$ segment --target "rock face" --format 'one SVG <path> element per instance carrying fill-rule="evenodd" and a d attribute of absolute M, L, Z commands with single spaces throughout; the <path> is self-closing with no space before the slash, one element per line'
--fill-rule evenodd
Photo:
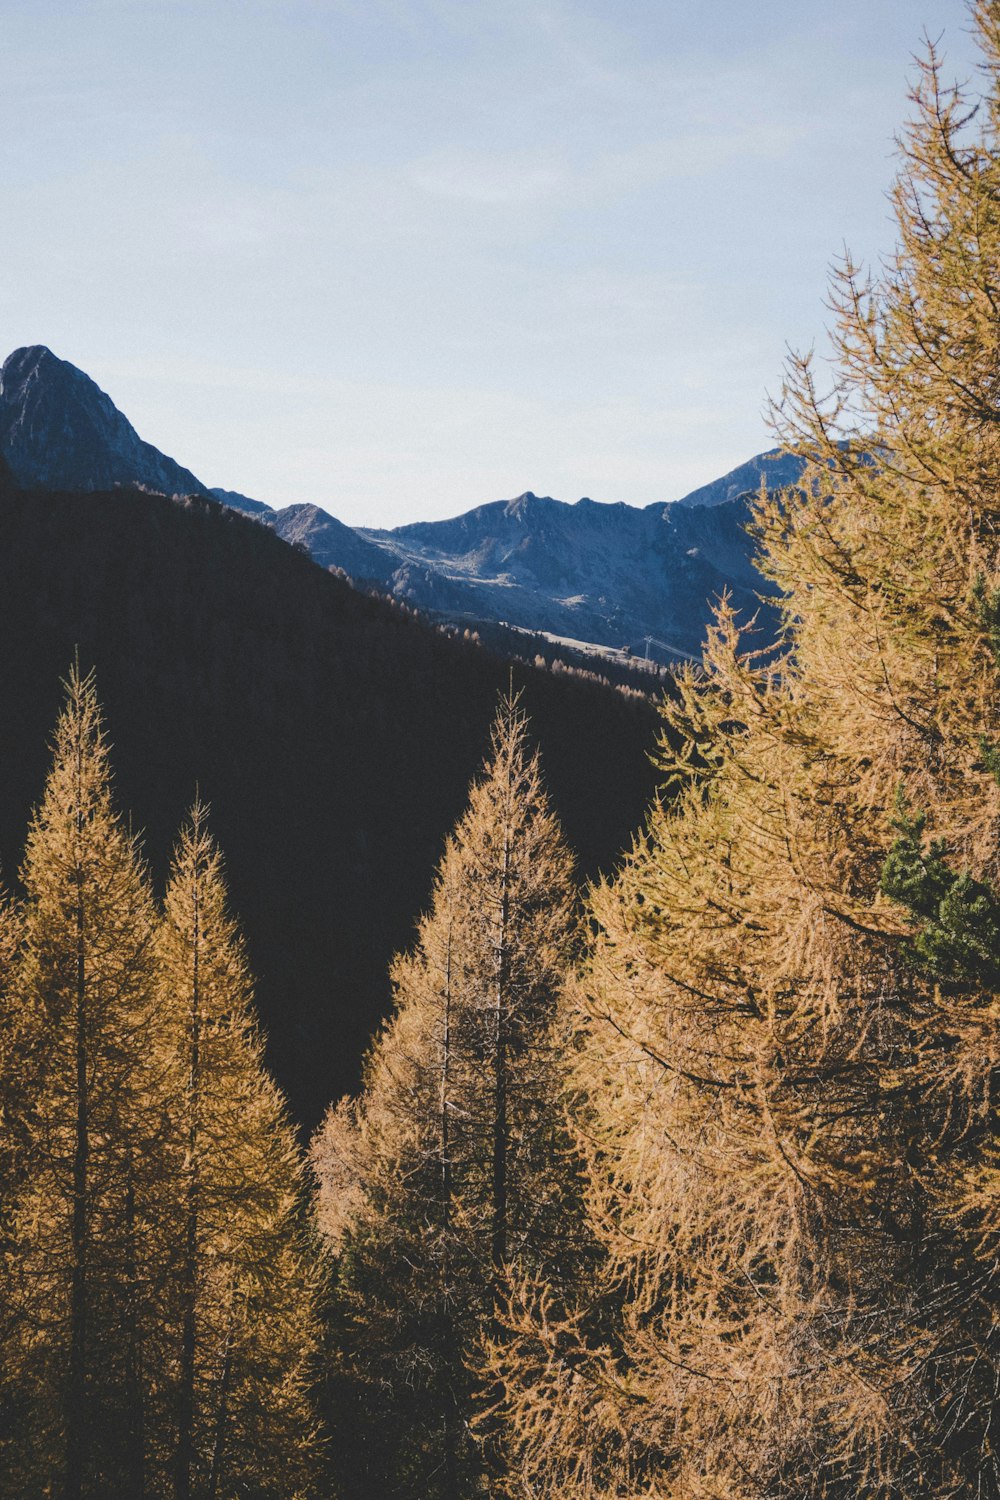
<path fill-rule="evenodd" d="M 107 490 L 119 485 L 136 485 L 169 495 L 206 493 L 205 486 L 189 471 L 140 438 L 127 419 L 89 376 L 41 345 L 20 348 L 10 355 L 0 371 L 0 450 L 15 480 L 23 486 L 54 489 Z"/>
<path fill-rule="evenodd" d="M 746 494 L 738 490 L 734 496 L 706 506 L 663 503 L 644 508 L 582 500 L 572 505 L 528 492 L 512 500 L 484 505 L 452 520 L 361 533 L 396 557 L 389 587 L 419 605 L 604 645 L 642 650 L 646 636 L 659 640 L 659 654 L 697 654 L 715 601 L 725 592 L 748 618 L 761 608 L 759 595 L 769 589 L 753 565 Z"/>
<path fill-rule="evenodd" d="M 675 504 L 686 507 L 715 506 L 739 497 L 757 493 L 763 480 L 768 490 L 774 490 L 797 483 L 804 465 L 800 457 L 775 449 L 757 455 L 720 478 L 688 494 Z"/>

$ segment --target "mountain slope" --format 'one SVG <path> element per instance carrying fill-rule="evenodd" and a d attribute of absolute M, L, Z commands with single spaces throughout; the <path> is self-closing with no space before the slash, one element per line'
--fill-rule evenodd
<path fill-rule="evenodd" d="M 14 350 L 0 369 L 0 451 L 18 483 L 48 488 L 109 489 L 119 484 L 136 485 L 167 494 L 205 493 L 205 488 L 190 471 L 139 438 L 134 428 L 91 378 L 41 345 Z"/>
<path fill-rule="evenodd" d="M 422 606 L 476 616 L 610 646 L 641 649 L 645 636 L 659 637 L 680 653 L 698 654 L 714 601 L 727 592 L 747 617 L 761 610 L 759 594 L 768 588 L 753 566 L 746 499 L 740 496 L 706 507 L 659 504 L 644 509 L 583 499 L 573 506 L 528 492 L 514 500 L 481 506 L 453 520 L 407 525 L 391 531 L 366 531 L 361 534 L 394 552 L 398 562 L 391 589 Z M 427 573 L 440 581 L 437 603 L 425 584 Z M 336 561 L 329 551 L 323 560 Z"/>
<path fill-rule="evenodd" d="M 414 920 L 427 901 L 433 870 L 485 750 L 497 694 L 508 684 L 508 665 L 468 643 L 443 635 L 395 604 L 365 596 L 279 540 L 270 529 L 208 500 L 174 500 L 123 490 L 102 494 L 21 492 L 0 481 L 0 763 L 0 872 L 10 885 L 18 869 L 28 817 L 41 792 L 63 676 L 77 648 L 84 668 L 94 664 L 107 713 L 120 803 L 144 830 L 154 876 L 162 880 L 177 827 L 197 788 L 212 804 L 212 825 L 226 853 L 234 908 L 245 925 L 273 1067 L 301 1122 L 312 1124 L 332 1095 L 356 1084 L 360 1057 L 388 1002 L 386 966 L 392 952 L 411 940 Z M 552 796 L 586 874 L 609 868 L 642 819 L 654 780 L 647 756 L 656 732 L 651 705 L 583 681 L 514 666 L 541 746 Z"/>
<path fill-rule="evenodd" d="M 388 584 L 396 565 L 393 555 L 315 505 L 296 504 L 274 513 L 268 521 L 283 540 L 303 548 L 324 567 L 338 567 L 354 578 Z"/>
<path fill-rule="evenodd" d="M 685 507 L 710 507 L 758 492 L 762 479 L 769 491 L 795 484 L 800 478 L 803 468 L 803 461 L 799 456 L 774 449 L 757 455 L 718 479 L 689 493 L 674 504 Z"/>
<path fill-rule="evenodd" d="M 251 498 L 238 492 L 216 487 L 212 487 L 208 492 L 212 497 L 230 508 L 255 516 L 259 519 L 266 519 L 274 514 L 273 508 L 265 503 Z"/>
<path fill-rule="evenodd" d="M 622 504 L 601 504 L 586 498 L 572 505 L 528 492 L 512 500 L 487 503 L 446 521 L 413 523 L 390 530 L 359 529 L 357 534 L 384 550 L 350 558 L 341 533 L 327 528 L 323 511 L 296 519 L 295 537 L 320 562 L 372 580 L 415 605 L 450 617 L 508 622 L 519 627 L 606 646 L 641 650 L 648 636 L 658 640 L 661 655 L 698 655 L 716 601 L 726 593 L 745 620 L 755 616 L 765 636 L 775 622 L 765 597 L 772 591 L 754 567 L 752 542 L 747 533 L 749 503 L 763 480 L 772 490 L 795 483 L 802 471 L 802 459 L 773 449 L 677 502 L 655 504 L 642 509 Z M 284 512 L 278 512 L 274 525 L 284 535 Z"/>
<path fill-rule="evenodd" d="M 752 545 L 745 529 L 750 513 L 745 495 L 707 505 L 658 504 L 644 509 L 583 499 L 574 505 L 528 492 L 514 500 L 489 503 L 446 521 L 414 523 L 391 530 L 347 529 L 315 507 L 293 507 L 277 513 L 273 523 L 279 534 L 305 547 L 322 566 L 341 568 L 355 578 L 369 580 L 417 607 L 454 619 L 503 621 L 519 627 L 603 645 L 641 650 L 646 636 L 656 637 L 680 654 L 698 654 L 716 600 L 726 592 L 746 618 L 761 613 L 765 629 L 772 618 L 759 596 L 769 588 L 753 566 Z M 369 546 L 359 551 L 358 538 Z"/>

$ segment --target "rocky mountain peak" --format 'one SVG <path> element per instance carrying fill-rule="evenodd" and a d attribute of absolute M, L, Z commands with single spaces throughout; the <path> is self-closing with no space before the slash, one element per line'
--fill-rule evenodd
<path fill-rule="evenodd" d="M 0 369 L 0 451 L 15 479 L 21 486 L 95 491 L 135 485 L 169 495 L 207 493 L 204 485 L 188 470 L 140 438 L 124 414 L 88 375 L 41 344 L 16 348 Z"/>
<path fill-rule="evenodd" d="M 521 522 L 527 521 L 544 506 L 544 502 L 533 492 L 529 490 L 513 498 L 477 508 L 483 514 L 489 514 L 491 509 L 495 512 L 500 512 L 505 518 Z"/>
<path fill-rule="evenodd" d="M 45 345 L 31 345 L 16 349 L 8 356 L 0 370 L 0 388 L 7 382 L 23 383 L 33 378 L 45 378 L 46 371 L 54 371 L 63 364 Z"/>

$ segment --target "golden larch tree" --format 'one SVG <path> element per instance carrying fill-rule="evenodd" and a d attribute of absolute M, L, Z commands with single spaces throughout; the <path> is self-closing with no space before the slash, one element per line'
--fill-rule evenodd
<path fill-rule="evenodd" d="M 0 1467 L 4 1466 L 9 1437 L 17 1424 L 17 1388 L 13 1377 L 17 1304 L 8 1272 L 13 1251 L 13 1205 L 20 1176 L 24 1168 L 23 1129 L 33 1090 L 23 1046 L 24 1017 L 15 997 L 16 985 L 15 977 L 21 937 L 20 915 L 15 905 L 0 890 Z"/>
<path fill-rule="evenodd" d="M 318 1252 L 306 1218 L 302 1160 L 282 1099 L 266 1068 L 252 1007 L 252 985 L 240 935 L 229 912 L 220 854 L 208 831 L 206 808 L 196 803 L 177 843 L 158 940 L 160 1008 L 168 1022 L 177 1094 L 170 1109 L 178 1169 L 170 1184 L 172 1245 L 171 1318 L 177 1341 L 173 1402 L 176 1430 L 172 1461 L 172 1494 L 179 1500 L 219 1500 L 245 1494 L 287 1500 L 313 1493 L 319 1455 L 318 1429 L 311 1398 L 319 1340 L 318 1299 L 321 1285 Z"/>
<path fill-rule="evenodd" d="M 658 808 L 618 879 L 593 893 L 595 934 L 576 995 L 577 1131 L 587 1155 L 590 1220 L 605 1249 L 605 1284 L 621 1300 L 617 1336 L 602 1342 L 576 1338 L 573 1321 L 523 1316 L 502 1368 L 533 1495 L 669 1497 L 673 1500 L 944 1497 L 1000 1495 L 996 1389 L 1000 1377 L 997 1098 L 1000 1058 L 998 791 L 1000 598 L 1000 4 L 973 6 L 987 86 L 977 115 L 961 91 L 946 90 L 933 48 L 919 72 L 894 195 L 899 251 L 874 279 L 845 262 L 834 284 L 836 362 L 825 394 L 812 360 L 794 359 L 776 418 L 787 445 L 808 459 L 801 485 L 756 507 L 762 569 L 785 593 L 780 650 L 760 655 L 723 605 L 700 669 L 682 673 L 662 762 L 672 800 Z"/>
<path fill-rule="evenodd" d="M 159 1299 L 167 1275 L 160 1213 L 170 1073 L 155 985 L 156 914 L 135 841 L 112 809 L 108 752 L 92 679 L 73 671 L 55 736 L 54 759 L 43 798 L 30 826 L 22 875 L 25 892 L 22 951 L 12 985 L 17 1017 L 16 1058 L 31 1082 L 32 1098 L 20 1101 L 16 1145 L 18 1156 L 5 1277 L 15 1311 L 9 1353 L 19 1393 L 18 1418 L 1 1487 L 14 1496 L 144 1495 L 153 1459 L 154 1410 L 161 1395 L 148 1372 L 158 1364 Z"/>
<path fill-rule="evenodd" d="M 503 1434 L 483 1413 L 490 1400 L 479 1369 L 484 1336 L 498 1323 L 513 1281 L 528 1271 L 559 1283 L 571 1274 L 581 1249 L 573 1234 L 576 1175 L 560 1119 L 564 1061 L 553 1028 L 572 935 L 572 865 L 544 792 L 538 755 L 529 748 L 527 722 L 515 699 L 507 699 L 497 715 L 490 757 L 445 851 L 414 949 L 393 965 L 395 1010 L 369 1056 L 361 1096 L 334 1109 L 315 1141 L 320 1221 L 336 1255 L 335 1329 L 339 1347 L 334 1387 L 354 1440 L 345 1451 L 344 1495 L 419 1493 L 448 1500 L 485 1492 L 506 1493 Z"/>

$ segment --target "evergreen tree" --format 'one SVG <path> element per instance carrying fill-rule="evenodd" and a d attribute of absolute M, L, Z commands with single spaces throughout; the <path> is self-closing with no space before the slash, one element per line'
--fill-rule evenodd
<path fill-rule="evenodd" d="M 155 913 L 134 838 L 123 827 L 112 809 L 108 755 L 92 679 L 73 672 L 55 738 L 54 764 L 29 832 L 22 878 L 26 893 L 22 958 L 14 977 L 15 1063 L 31 1081 L 31 1097 L 19 1101 L 16 1138 L 17 1164 L 4 1275 L 14 1315 L 8 1349 L 19 1408 L 0 1488 L 12 1496 L 57 1495 L 72 1500 L 88 1495 L 142 1497 L 151 1485 L 156 1459 L 149 1421 L 160 1393 L 148 1372 L 156 1366 L 157 1298 L 166 1280 L 160 1214 L 167 1089 L 163 1033 L 155 997 Z"/>
<path fill-rule="evenodd" d="M 221 857 L 207 830 L 206 809 L 197 803 L 180 837 L 165 898 L 165 917 L 159 938 L 160 1007 L 169 1024 L 178 1094 L 170 1109 L 177 1148 L 171 1239 L 174 1246 L 172 1324 L 177 1333 L 172 1494 L 179 1500 L 251 1495 L 286 1500 L 309 1493 L 317 1469 L 317 1429 L 309 1395 L 317 1343 L 318 1260 L 303 1223 L 303 1167 L 283 1103 L 264 1067 L 261 1042 L 253 1020 L 251 982 L 237 928 L 227 911 Z"/>
<path fill-rule="evenodd" d="M 835 285 L 837 367 L 829 401 L 820 393 L 811 360 L 793 360 L 778 420 L 785 442 L 810 458 L 800 489 L 757 506 L 763 570 L 785 591 L 785 641 L 777 657 L 758 657 L 725 606 L 707 644 L 705 670 L 683 673 L 661 759 L 672 802 L 658 808 L 618 879 L 593 893 L 594 936 L 575 1002 L 578 1135 L 587 1152 L 590 1219 L 605 1248 L 605 1288 L 622 1299 L 616 1337 L 590 1340 L 573 1319 L 524 1315 L 499 1364 L 531 1494 L 553 1496 L 668 1495 L 674 1500 L 825 1496 L 891 1500 L 1000 1495 L 997 1081 L 1000 1076 L 998 786 L 993 773 L 1000 726 L 995 622 L 985 606 L 999 586 L 1000 468 L 996 371 L 1000 363 L 1000 4 L 986 0 L 975 8 L 987 89 L 976 121 L 963 94 L 945 89 L 933 49 L 919 74 L 895 193 L 900 251 L 874 281 L 846 262 Z"/>
<path fill-rule="evenodd" d="M 452 1500 L 505 1489 L 502 1435 L 483 1413 L 489 1397 L 477 1376 L 485 1335 L 497 1325 L 515 1279 L 529 1272 L 562 1284 L 581 1257 L 574 1174 L 561 1127 L 562 1062 L 552 1028 L 571 938 L 571 864 L 543 791 L 538 756 L 528 750 L 526 721 L 514 700 L 505 701 L 497 717 L 490 759 L 447 846 L 415 948 L 394 965 L 395 1012 L 369 1056 L 361 1097 L 332 1111 L 313 1148 L 320 1185 L 320 1222 L 337 1255 L 335 1314 L 339 1349 L 334 1386 L 344 1413 L 345 1494 L 418 1495 Z"/>

